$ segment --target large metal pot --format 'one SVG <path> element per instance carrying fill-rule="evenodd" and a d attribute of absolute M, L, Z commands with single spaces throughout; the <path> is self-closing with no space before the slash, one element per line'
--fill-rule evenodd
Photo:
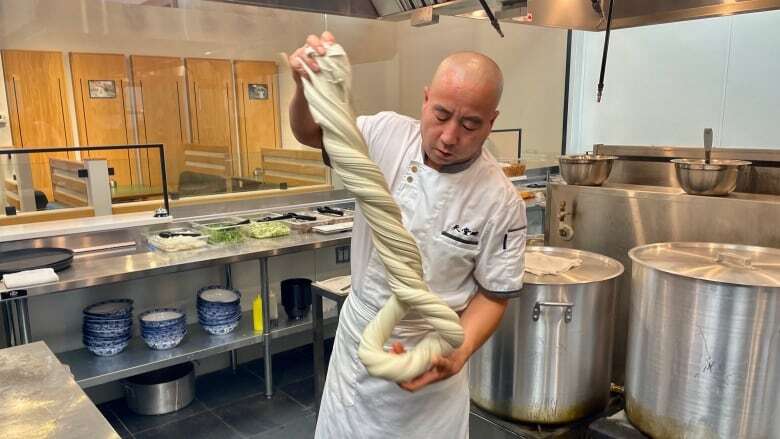
<path fill-rule="evenodd" d="M 527 247 L 527 253 L 542 252 L 549 255 L 582 259 L 582 265 L 562 274 L 538 276 L 526 272 L 521 296 L 510 300 L 506 313 L 497 330 L 472 357 L 469 364 L 471 399 L 479 406 L 500 416 L 533 423 L 563 423 L 572 421 L 603 410 L 609 402 L 614 313 L 616 300 L 616 279 L 623 271 L 623 266 L 617 261 L 594 253 L 553 247 Z"/>
<path fill-rule="evenodd" d="M 661 243 L 634 248 L 629 254 L 633 262 L 626 382 L 626 409 L 630 421 L 644 432 L 655 438 L 780 438 L 779 424 L 771 425 L 780 413 L 780 250 L 749 246 L 701 243 Z"/>
<path fill-rule="evenodd" d="M 189 405 L 195 397 L 195 375 L 193 363 L 187 362 L 132 377 L 122 381 L 127 405 L 133 412 L 144 415 L 158 415 L 177 411 Z"/>

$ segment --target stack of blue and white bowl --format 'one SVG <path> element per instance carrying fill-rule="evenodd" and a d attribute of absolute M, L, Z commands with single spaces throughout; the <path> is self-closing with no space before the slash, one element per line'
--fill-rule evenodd
<path fill-rule="evenodd" d="M 109 356 L 116 355 L 127 347 L 132 333 L 132 319 L 133 301 L 129 299 L 114 299 L 96 303 L 87 307 L 83 311 L 83 342 L 89 351 L 98 356 Z"/>
<path fill-rule="evenodd" d="M 184 312 L 175 308 L 158 308 L 146 311 L 139 315 L 139 319 L 141 330 L 141 336 L 148 347 L 157 350 L 161 350 L 170 349 L 179 345 L 187 333 L 186 324 L 186 316 Z"/>
<path fill-rule="evenodd" d="M 199 289 L 197 293 L 197 305 L 199 321 L 204 330 L 209 333 L 215 335 L 222 335 L 227 334 L 234 330 L 238 325 L 241 317 L 240 299 L 241 295 L 239 291 L 219 286 L 210 286 Z"/>

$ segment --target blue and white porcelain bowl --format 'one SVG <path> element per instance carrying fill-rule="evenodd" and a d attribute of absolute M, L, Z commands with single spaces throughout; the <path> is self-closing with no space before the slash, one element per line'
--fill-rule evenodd
<path fill-rule="evenodd" d="M 186 326 L 186 316 L 184 312 L 175 308 L 159 308 L 144 312 L 139 316 L 139 320 L 141 328 L 141 335 L 147 346 L 153 349 L 160 350 L 169 349 L 179 345 L 187 333 Z"/>
<path fill-rule="evenodd" d="M 93 304 L 84 308 L 83 313 L 86 316 L 97 319 L 116 319 L 125 318 L 131 315 L 133 308 L 133 299 L 112 299 Z"/>
<path fill-rule="evenodd" d="M 129 299 L 113 299 L 95 303 L 83 309 L 83 324 L 82 328 L 83 342 L 89 351 L 98 356 L 106 356 L 115 355 L 127 347 L 132 333 L 132 321 L 133 301 Z"/>
<path fill-rule="evenodd" d="M 99 320 L 93 320 L 85 317 L 83 320 L 85 326 L 89 327 L 91 329 L 119 329 L 126 328 L 132 326 L 132 318 L 130 317 L 123 319 L 114 319 L 98 321 Z"/>
<path fill-rule="evenodd" d="M 94 346 L 87 345 L 86 349 L 95 355 L 100 356 L 112 356 L 117 354 L 123 351 L 127 347 L 129 343 L 129 339 L 122 342 L 110 345 L 104 346 L 100 345 Z"/>
<path fill-rule="evenodd" d="M 85 345 L 90 346 L 104 346 L 121 343 L 122 342 L 127 341 L 132 337 L 129 335 L 124 335 L 113 337 L 95 337 L 87 335 L 83 335 L 82 339 Z"/>
<path fill-rule="evenodd" d="M 186 328 L 186 324 L 182 323 L 181 324 L 173 325 L 165 327 L 141 327 L 141 331 L 140 331 L 142 335 L 163 335 L 171 333 L 180 332 Z"/>
<path fill-rule="evenodd" d="M 82 332 L 84 336 L 88 336 L 94 338 L 108 338 L 126 336 L 130 335 L 132 330 L 130 326 L 122 328 L 91 329 L 85 325 L 83 328 Z"/>
<path fill-rule="evenodd" d="M 179 345 L 186 335 L 186 326 L 183 331 L 171 332 L 163 335 L 147 336 L 143 336 L 143 340 L 150 349 L 161 350 L 170 349 Z"/>
<path fill-rule="evenodd" d="M 162 329 L 156 328 L 142 328 L 141 333 L 142 337 L 149 338 L 155 338 L 166 337 L 175 334 L 182 333 L 186 330 L 186 326 L 182 324 L 182 325 L 173 326 Z"/>
<path fill-rule="evenodd" d="M 224 324 L 237 321 L 241 319 L 241 314 L 237 313 L 232 315 L 218 318 L 209 318 L 199 317 L 199 323 L 207 325 L 215 325 Z"/>
<path fill-rule="evenodd" d="M 239 324 L 238 320 L 230 323 L 215 325 L 209 325 L 201 324 L 202 328 L 208 333 L 214 335 L 225 335 L 231 332 L 237 328 Z"/>
<path fill-rule="evenodd" d="M 229 318 L 234 318 L 240 315 L 240 307 L 235 309 L 227 310 L 222 310 L 217 312 L 211 311 L 198 310 L 199 319 L 213 320 L 217 320 Z"/>
<path fill-rule="evenodd" d="M 198 318 L 199 322 L 205 331 L 214 335 L 224 335 L 234 330 L 238 326 L 241 316 L 241 309 L 240 302 L 241 294 L 238 290 L 227 288 L 220 286 L 209 286 L 200 289 L 197 293 L 197 300 Z"/>
<path fill-rule="evenodd" d="M 198 307 L 203 305 L 208 306 L 223 306 L 236 305 L 240 303 L 241 294 L 238 290 L 227 288 L 220 286 L 208 286 L 202 288 L 197 291 L 197 297 Z"/>
<path fill-rule="evenodd" d="M 160 328 L 165 327 L 174 326 L 185 322 L 186 318 L 185 313 L 178 309 L 174 308 L 158 308 L 143 312 L 139 316 L 139 321 L 142 328 L 151 328 L 156 327 Z"/>

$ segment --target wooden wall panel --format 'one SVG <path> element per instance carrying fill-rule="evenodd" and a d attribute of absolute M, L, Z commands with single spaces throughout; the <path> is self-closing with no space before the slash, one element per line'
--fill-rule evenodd
<path fill-rule="evenodd" d="M 10 50 L 1 50 L 13 145 L 17 147 L 52 147 L 73 145 L 73 137 L 68 106 L 62 52 L 53 52 Z M 52 193 L 48 158 L 69 158 L 68 153 L 51 153 L 49 154 L 36 154 L 30 157 L 34 186 L 45 193 L 51 201 Z"/>
<path fill-rule="evenodd" d="M 85 146 L 130 144 L 136 143 L 132 122 L 131 97 L 129 91 L 129 79 L 125 55 L 111 54 L 97 54 L 71 53 L 70 57 L 76 112 L 78 123 L 80 144 Z M 118 150 L 94 152 L 88 155 L 93 158 L 107 158 L 115 173 L 113 177 L 121 186 L 140 183 L 139 168 L 135 150 Z M 108 95 L 90 94 L 90 81 L 114 81 L 114 93 Z M 83 158 L 87 155 L 82 153 Z"/>
<path fill-rule="evenodd" d="M 261 149 L 266 148 L 280 148 L 280 137 L 277 89 L 276 81 L 277 67 L 274 62 L 262 61 L 236 61 L 234 65 L 236 81 L 238 109 L 239 133 L 242 168 L 243 175 L 252 175 L 253 170 L 262 166 L 262 158 Z M 262 91 L 268 92 L 263 95 Z"/>
<path fill-rule="evenodd" d="M 227 146 L 231 152 L 234 164 L 232 172 L 237 175 L 238 170 L 235 165 L 238 159 L 237 142 L 235 131 L 235 110 L 234 89 L 232 83 L 232 67 L 230 61 L 226 60 L 188 58 L 185 62 L 187 75 L 192 143 L 206 145 Z"/>
<path fill-rule="evenodd" d="M 164 143 L 166 158 L 166 170 L 168 177 L 168 182 L 171 187 L 177 187 L 180 165 L 183 159 L 183 144 L 187 141 L 186 128 L 187 118 L 185 101 L 186 95 L 184 65 L 182 59 L 171 57 L 139 56 L 133 55 L 131 61 L 134 87 L 136 94 L 136 105 L 139 139 L 139 143 Z M 142 173 L 146 182 L 153 186 L 161 186 L 159 155 L 156 150 L 142 151 Z"/>
<path fill-rule="evenodd" d="M 267 183 L 287 183 L 289 187 L 316 185 L 329 184 L 329 173 L 322 159 L 322 152 L 315 149 L 298 150 L 288 149 L 264 149 L 262 153 L 263 160 L 262 167 L 264 171 L 262 180 Z"/>

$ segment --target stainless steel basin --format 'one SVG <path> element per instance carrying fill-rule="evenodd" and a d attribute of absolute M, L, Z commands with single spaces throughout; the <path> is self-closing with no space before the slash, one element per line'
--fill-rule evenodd
<path fill-rule="evenodd" d="M 671 161 L 675 164 L 676 177 L 680 185 L 686 193 L 693 195 L 718 196 L 725 196 L 733 192 L 737 185 L 737 181 L 740 169 L 751 164 L 747 161 L 735 160 L 713 160 L 708 163 L 700 159 L 676 159 Z"/>
<path fill-rule="evenodd" d="M 593 155 L 587 155 L 580 155 L 560 156 L 559 161 L 561 174 L 566 183 L 571 185 L 588 186 L 601 186 L 607 179 L 611 171 L 613 163 L 617 156 Z"/>

